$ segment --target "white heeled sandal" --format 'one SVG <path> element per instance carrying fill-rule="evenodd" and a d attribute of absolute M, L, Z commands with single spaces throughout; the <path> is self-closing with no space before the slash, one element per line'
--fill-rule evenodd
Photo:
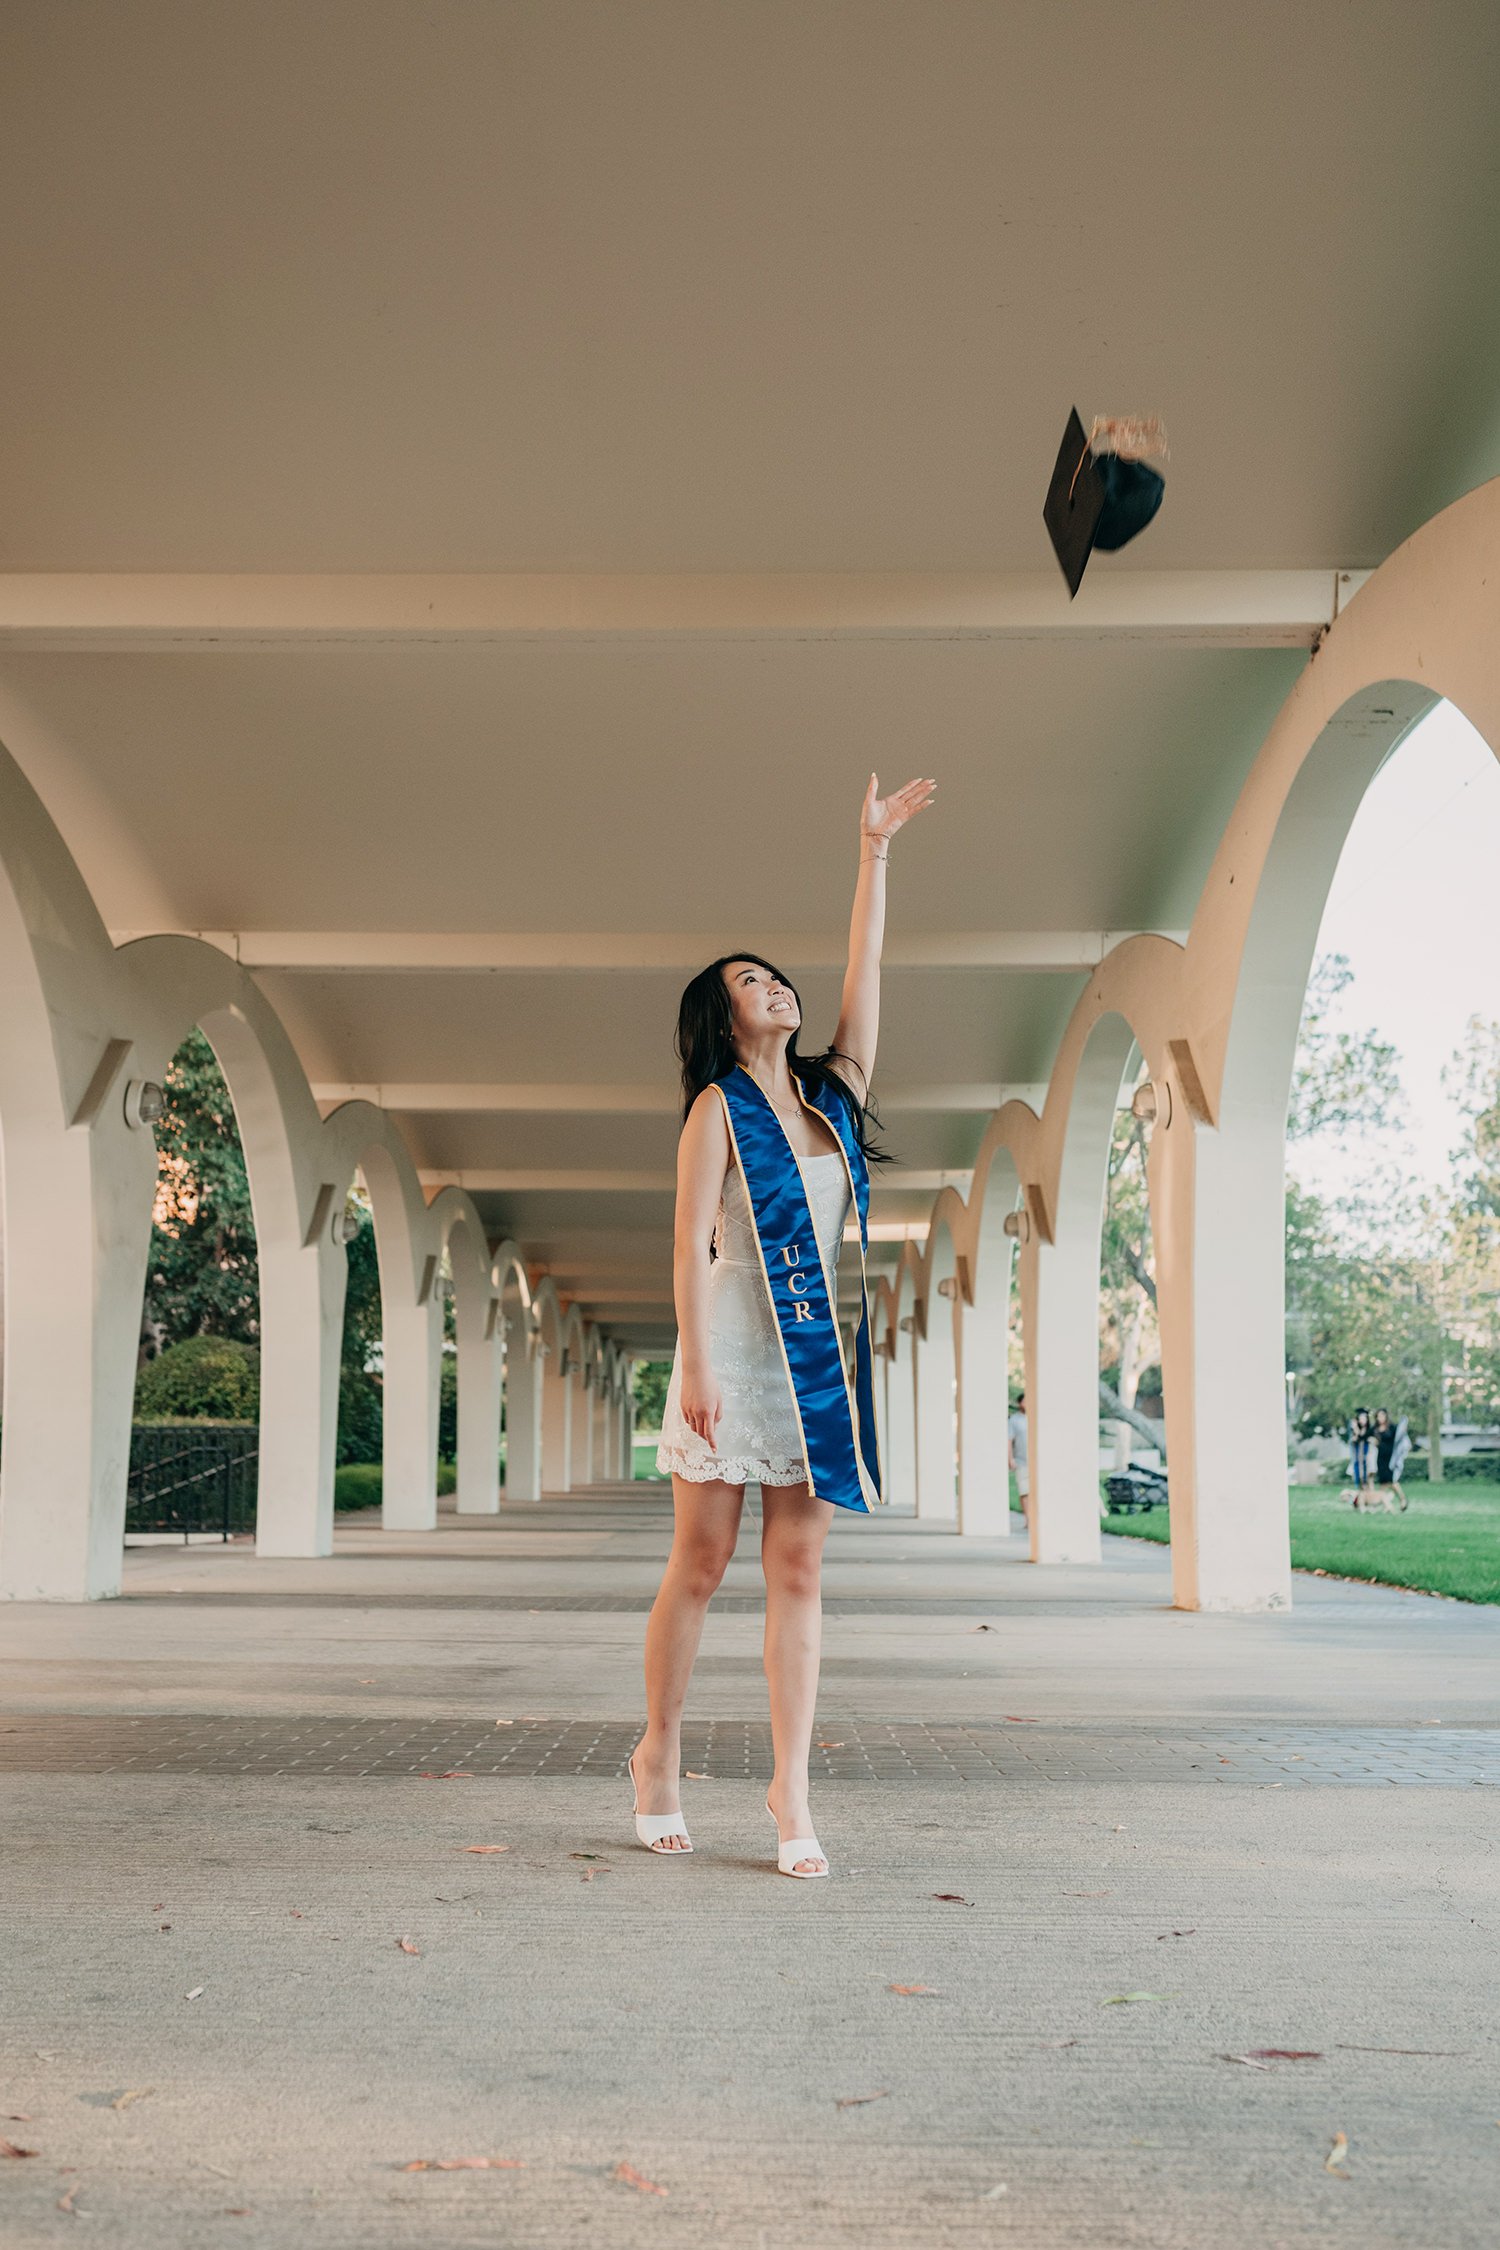
<path fill-rule="evenodd" d="M 781 1841 L 778 1823 L 767 1798 L 766 1809 L 778 1831 L 777 1867 L 779 1872 L 797 1879 L 809 1880 L 826 1878 L 829 1873 L 826 1857 L 816 1836 L 812 1835 Z M 820 1858 L 824 1863 L 821 1867 L 807 1868 L 799 1866 L 798 1861 Z"/>
<path fill-rule="evenodd" d="M 694 1850 L 681 1810 L 663 1815 L 644 1815 L 639 1810 L 632 1758 L 626 1765 L 632 1782 L 634 1822 L 638 1839 L 643 1846 L 659 1856 L 688 1856 Z M 665 1839 L 678 1834 L 685 1839 L 681 1846 L 668 1849 Z"/>

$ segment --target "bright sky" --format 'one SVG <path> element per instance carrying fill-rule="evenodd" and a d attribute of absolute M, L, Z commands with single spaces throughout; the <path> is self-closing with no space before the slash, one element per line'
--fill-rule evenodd
<path fill-rule="evenodd" d="M 1319 951 L 1346 954 L 1355 975 L 1335 1021 L 1350 1028 L 1373 1025 L 1399 1049 L 1409 1111 L 1408 1146 L 1412 1170 L 1425 1181 L 1446 1182 L 1461 1125 L 1441 1086 L 1441 1071 L 1458 1045 L 1469 1016 L 1500 1017 L 1500 761 L 1459 712 L 1444 703 L 1413 731 L 1375 778 L 1356 817 L 1333 883 L 1320 932 Z M 1303 1144 L 1293 1161 L 1307 1185 L 1337 1190 L 1360 1164 L 1356 1149 L 1341 1155 Z"/>

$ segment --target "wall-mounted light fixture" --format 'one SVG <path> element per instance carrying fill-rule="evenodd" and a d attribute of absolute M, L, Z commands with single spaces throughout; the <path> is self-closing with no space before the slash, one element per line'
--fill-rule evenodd
<path fill-rule="evenodd" d="M 950 1276 L 940 1280 L 937 1285 L 938 1294 L 951 1302 L 957 1297 L 958 1289 L 956 1277 Z"/>
<path fill-rule="evenodd" d="M 1023 1209 L 1018 1209 L 1006 1214 L 1003 1223 L 1003 1233 L 1020 1244 L 1029 1241 L 1031 1229 L 1029 1214 Z"/>
<path fill-rule="evenodd" d="M 451 1276 L 441 1273 L 436 1276 L 433 1287 L 433 1294 L 442 1301 L 450 1301 L 454 1295 L 454 1284 Z"/>
<path fill-rule="evenodd" d="M 348 1247 L 360 1232 L 360 1220 L 357 1212 L 346 1205 L 335 1212 L 331 1226 L 332 1239 L 338 1245 Z"/>
<path fill-rule="evenodd" d="M 1171 1097 L 1169 1084 L 1164 1081 L 1160 1085 L 1148 1079 L 1136 1088 L 1131 1099 L 1131 1114 L 1142 1123 L 1158 1122 L 1165 1126 L 1171 1122 Z"/>
<path fill-rule="evenodd" d="M 150 1127 L 162 1117 L 165 1105 L 164 1091 L 160 1083 L 147 1079 L 134 1079 L 127 1082 L 124 1094 L 123 1106 L 125 1122 L 130 1129 L 137 1130 Z"/>

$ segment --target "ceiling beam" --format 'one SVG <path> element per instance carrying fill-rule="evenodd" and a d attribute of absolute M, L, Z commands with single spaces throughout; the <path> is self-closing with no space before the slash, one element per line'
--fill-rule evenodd
<path fill-rule="evenodd" d="M 1368 573 L 1333 569 L 1156 571 L 1096 569 L 1072 603 L 1058 572 L 1014 574 L 890 573 L 627 575 L 569 574 L 0 574 L 0 645 L 26 649 L 116 650 L 562 641 L 1129 639 L 1208 648 L 1311 647 Z"/>
<path fill-rule="evenodd" d="M 116 945 L 159 934 L 189 935 L 213 944 L 247 968 L 318 972 L 436 973 L 674 971 L 697 969 L 722 951 L 722 932 L 298 932 L 184 930 L 172 932 L 117 930 L 112 933 Z M 970 969 L 1086 974 L 1133 931 L 969 931 L 898 935 L 887 939 L 882 963 L 885 971 Z M 765 949 L 799 971 L 822 968 L 842 970 L 847 959 L 848 933 L 780 933 L 771 934 Z M 1182 943 L 1185 931 L 1157 932 Z"/>
<path fill-rule="evenodd" d="M 428 1114 L 532 1112 L 582 1114 L 679 1114 L 681 1092 L 668 1081 L 638 1083 L 594 1084 L 570 1083 L 316 1082 L 311 1089 L 316 1100 L 326 1107 L 362 1099 L 391 1111 Z M 1045 1087 L 978 1082 L 876 1085 L 880 1108 L 885 1113 L 939 1112 L 989 1115 L 1010 1098 L 1020 1098 L 1039 1108 Z"/>
<path fill-rule="evenodd" d="M 559 1168 L 555 1169 L 512 1169 L 466 1168 L 452 1170 L 422 1168 L 418 1174 L 423 1187 L 433 1192 L 451 1185 L 469 1192 L 674 1193 L 676 1184 L 675 1175 L 671 1170 Z M 972 1179 L 972 1170 L 904 1169 L 894 1165 L 883 1168 L 871 1178 L 872 1192 L 935 1192 L 949 1184 L 965 1192 Z"/>

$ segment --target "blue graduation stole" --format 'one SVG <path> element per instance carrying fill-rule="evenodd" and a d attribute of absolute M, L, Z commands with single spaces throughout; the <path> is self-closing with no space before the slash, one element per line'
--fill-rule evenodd
<path fill-rule="evenodd" d="M 845 1367 L 832 1276 L 824 1265 L 800 1167 L 774 1108 L 751 1075 L 739 1064 L 715 1084 L 725 1109 L 732 1147 L 745 1183 L 765 1283 L 778 1330 L 812 1496 L 861 1513 L 884 1502 L 874 1406 L 870 1313 L 865 1275 L 869 1194 L 869 1170 L 844 1103 L 830 1089 L 813 1094 L 794 1078 L 800 1101 L 832 1127 L 847 1171 L 858 1221 L 861 1259 L 861 1309 L 855 1340 L 853 1376 Z"/>

